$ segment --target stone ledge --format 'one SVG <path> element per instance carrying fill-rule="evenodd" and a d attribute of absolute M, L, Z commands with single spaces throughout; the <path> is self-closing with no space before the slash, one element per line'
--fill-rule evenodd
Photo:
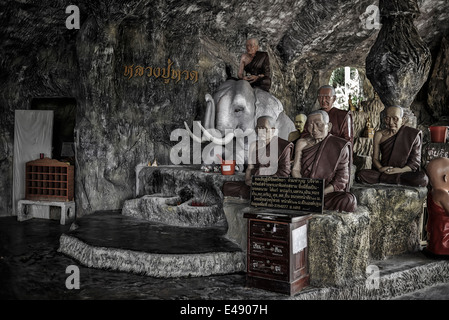
<path fill-rule="evenodd" d="M 197 276 L 204 276 L 233 273 L 244 271 L 245 267 L 244 261 L 245 259 L 243 252 L 218 252 L 195 254 L 159 254 L 114 248 L 100 247 L 92 246 L 74 237 L 63 234 L 60 238 L 60 245 L 58 252 L 66 254 L 77 260 L 88 267 L 110 270 L 129 272 L 161 278 Z"/>
<path fill-rule="evenodd" d="M 225 218 L 219 205 L 195 206 L 191 206 L 192 199 L 181 203 L 181 197 L 169 197 L 158 194 L 154 194 L 135 199 L 126 200 L 122 209 L 122 215 L 129 216 L 149 221 L 162 223 L 174 226 L 195 227 L 204 227 L 222 225 L 226 224 Z"/>
<path fill-rule="evenodd" d="M 236 173 L 233 175 L 223 175 L 220 173 L 206 173 L 201 171 L 199 166 L 189 165 L 176 166 L 170 165 L 168 166 L 148 167 L 140 167 L 136 175 L 136 197 L 140 197 L 146 195 L 157 194 L 161 194 L 165 196 L 182 196 L 182 193 L 189 193 L 190 197 L 200 198 L 207 193 L 206 198 L 211 203 L 221 203 L 223 199 L 222 187 L 224 182 L 229 181 L 244 181 L 245 173 Z"/>
<path fill-rule="evenodd" d="M 404 265 L 403 269 L 390 272 L 384 274 L 382 266 L 383 261 L 379 262 L 380 273 L 378 280 L 378 288 L 373 285 L 366 275 L 364 278 L 353 281 L 348 281 L 345 286 L 339 287 L 310 288 L 289 299 L 294 300 L 378 300 L 392 299 L 401 295 L 425 288 L 439 283 L 445 283 L 449 282 L 449 261 L 434 261 L 426 259 L 424 262 L 413 265 L 416 260 L 422 260 L 419 257 L 407 255 L 401 256 L 394 260 L 404 260 L 392 262 L 398 265 Z"/>
<path fill-rule="evenodd" d="M 370 221 L 369 229 L 370 231 L 370 258 L 376 260 L 385 259 L 386 257 L 400 254 L 408 252 L 414 252 L 420 250 L 420 239 L 419 220 L 423 211 L 423 207 L 427 194 L 427 188 L 424 187 L 420 188 L 382 184 L 370 185 L 360 184 L 354 184 L 350 191 L 356 196 L 359 206 L 364 206 L 368 208 Z"/>

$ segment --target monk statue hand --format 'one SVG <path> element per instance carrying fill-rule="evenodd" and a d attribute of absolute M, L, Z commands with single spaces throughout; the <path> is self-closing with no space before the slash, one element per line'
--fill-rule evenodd
<path fill-rule="evenodd" d="M 391 174 L 391 170 L 394 168 L 390 166 L 384 166 L 386 167 L 382 167 L 377 170 L 382 173 Z"/>
<path fill-rule="evenodd" d="M 259 76 L 255 75 L 251 75 L 244 77 L 244 80 L 246 80 L 250 83 L 252 83 L 258 80 L 259 78 Z"/>
<path fill-rule="evenodd" d="M 386 174 L 396 174 L 403 173 L 406 171 L 401 168 L 393 167 L 389 167 L 383 172 Z"/>

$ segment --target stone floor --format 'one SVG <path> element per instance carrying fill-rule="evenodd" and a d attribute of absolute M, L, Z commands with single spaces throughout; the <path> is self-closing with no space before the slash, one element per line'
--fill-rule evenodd
<path fill-rule="evenodd" d="M 380 271 L 381 283 L 385 288 L 365 296 L 362 288 L 366 283 L 356 283 L 353 287 L 343 288 L 319 288 L 309 287 L 293 297 L 262 290 L 246 287 L 244 273 L 199 277 L 170 278 L 164 279 L 129 273 L 87 268 L 71 258 L 57 251 L 61 234 L 68 232 L 70 225 L 60 225 L 58 220 L 33 219 L 19 223 L 15 217 L 2 217 L 0 221 L 0 299 L 17 300 L 169 300 L 184 301 L 189 300 L 216 301 L 223 300 L 268 301 L 338 299 L 367 299 L 374 300 L 393 299 L 404 300 L 449 299 L 449 261 L 427 257 L 421 253 L 407 254 L 389 259 L 375 262 Z M 80 271 L 80 288 L 69 290 L 66 286 L 66 281 L 70 274 L 66 272 L 66 268 L 72 265 L 78 266 Z M 98 236 L 103 237 L 105 233 L 97 229 Z M 115 233 L 110 233 L 108 237 L 117 237 Z M 425 270 L 435 270 L 427 274 Z M 362 293 L 354 294 L 358 290 Z"/>

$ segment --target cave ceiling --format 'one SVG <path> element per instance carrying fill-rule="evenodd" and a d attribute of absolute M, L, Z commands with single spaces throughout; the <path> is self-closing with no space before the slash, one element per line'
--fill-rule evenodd
<path fill-rule="evenodd" d="M 151 23 L 153 29 L 159 27 L 167 32 L 166 39 L 178 41 L 183 38 L 191 36 L 208 37 L 239 53 L 243 48 L 243 39 L 244 35 L 260 37 L 263 46 L 269 47 L 278 54 L 286 66 L 290 67 L 299 61 L 306 61 L 316 68 L 350 65 L 363 67 L 366 56 L 376 37 L 379 30 L 366 28 L 366 19 L 370 17 L 367 7 L 378 2 L 370 0 L 342 1 L 311 0 L 219 1 L 178 1 L 162 0 L 106 1 L 72 1 L 80 7 L 82 25 L 87 19 L 95 19 L 98 24 L 113 24 L 118 26 L 124 19 L 133 19 L 143 24 Z M 67 2 L 54 0 L 32 1 L 18 1 L 2 0 L 0 4 L 0 20 L 1 54 L 6 56 L 2 64 L 10 63 L 34 53 L 41 49 L 74 44 L 78 33 L 65 28 Z M 421 15 L 415 18 L 415 24 L 420 35 L 433 52 L 437 49 L 442 38 L 449 30 L 449 5 L 448 1 L 424 0 L 417 0 Z"/>

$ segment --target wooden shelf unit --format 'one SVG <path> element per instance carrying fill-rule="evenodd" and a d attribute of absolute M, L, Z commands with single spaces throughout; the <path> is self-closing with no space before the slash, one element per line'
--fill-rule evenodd
<path fill-rule="evenodd" d="M 26 163 L 26 199 L 31 200 L 69 201 L 73 201 L 74 197 L 74 166 L 67 163 L 52 159 L 46 158 L 32 161 Z"/>

